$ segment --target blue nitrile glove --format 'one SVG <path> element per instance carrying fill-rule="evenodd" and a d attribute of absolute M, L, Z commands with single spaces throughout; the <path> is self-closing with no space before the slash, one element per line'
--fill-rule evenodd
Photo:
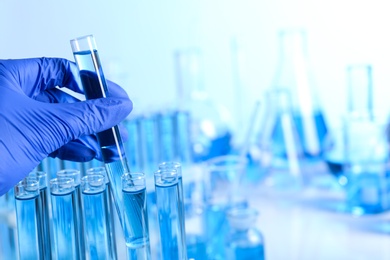
<path fill-rule="evenodd" d="M 76 64 L 65 59 L 55 58 L 31 58 L 33 59 L 0 60 L 0 196 L 5 193 L 30 172 L 48 155 L 57 157 L 64 160 L 87 161 L 101 156 L 97 140 L 93 133 L 100 132 L 120 123 L 132 111 L 132 103 L 123 89 L 112 82 L 107 82 L 110 94 L 109 98 L 90 100 L 80 102 L 75 98 L 55 87 L 66 87 L 78 93 L 83 93 Z"/>

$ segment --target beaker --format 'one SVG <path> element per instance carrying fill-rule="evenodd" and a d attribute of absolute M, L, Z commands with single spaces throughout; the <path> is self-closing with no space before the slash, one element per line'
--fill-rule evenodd
<path fill-rule="evenodd" d="M 178 100 L 177 109 L 180 111 L 189 111 L 191 126 L 190 126 L 193 155 L 194 162 L 204 161 L 210 158 L 228 154 L 231 147 L 231 141 L 232 135 L 230 123 L 231 116 L 229 111 L 225 107 L 211 99 L 204 87 L 204 81 L 202 55 L 201 50 L 197 48 L 188 48 L 190 49 L 177 50 L 174 55 L 175 67 L 177 82 L 177 96 Z"/>
<path fill-rule="evenodd" d="M 368 64 L 352 64 L 347 67 L 348 89 L 347 106 L 347 113 L 342 116 L 342 126 L 334 136 L 338 138 L 330 139 L 331 142 L 325 154 L 325 158 L 331 172 L 337 179 L 339 183 L 345 190 L 345 210 L 350 213 L 360 215 L 364 214 L 379 213 L 389 208 L 388 187 L 388 174 L 389 154 L 387 137 L 386 132 L 386 122 L 385 118 L 380 118 L 374 109 L 373 100 L 372 67 Z"/>
<path fill-rule="evenodd" d="M 372 68 L 370 64 L 352 64 L 347 66 L 346 70 L 347 82 L 347 112 L 341 117 L 341 127 L 336 128 L 329 132 L 324 145 L 324 158 L 328 166 L 330 173 L 337 177 L 341 183 L 345 182 L 345 178 L 343 176 L 343 169 L 344 163 L 349 152 L 346 151 L 347 147 L 343 147 L 346 143 L 346 138 L 350 134 L 346 132 L 347 127 L 357 128 L 352 126 L 347 126 L 352 122 L 355 126 L 357 122 L 360 122 L 366 121 L 367 123 L 373 120 L 374 115 L 373 106 L 373 93 L 372 72 Z M 365 138 L 363 134 L 362 138 Z"/>
<path fill-rule="evenodd" d="M 299 29 L 281 30 L 279 34 L 280 50 L 280 59 L 276 70 L 275 77 L 272 83 L 274 88 L 289 89 L 292 99 L 292 107 L 293 119 L 302 144 L 305 157 L 311 159 L 321 159 L 323 142 L 327 132 L 327 125 L 321 105 L 315 89 L 310 65 L 308 59 L 306 36 L 306 30 L 297 28 Z"/>
<path fill-rule="evenodd" d="M 226 214 L 228 210 L 234 207 L 247 207 L 247 201 L 245 192 L 241 185 L 241 182 L 246 172 L 247 164 L 247 159 L 244 157 L 232 155 L 221 156 L 210 159 L 206 161 L 204 166 L 205 174 L 204 182 L 205 190 L 204 229 L 206 234 L 207 252 L 208 257 L 212 259 L 225 259 L 224 244 L 224 237 L 227 231 L 227 223 Z"/>

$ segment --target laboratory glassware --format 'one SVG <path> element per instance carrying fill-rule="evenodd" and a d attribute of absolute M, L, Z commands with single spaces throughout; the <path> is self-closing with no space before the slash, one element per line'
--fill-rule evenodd
<path fill-rule="evenodd" d="M 103 191 L 103 197 L 104 210 L 105 218 L 107 222 L 105 226 L 108 234 L 109 252 L 110 259 L 117 259 L 116 241 L 115 220 L 115 212 L 113 207 L 112 198 L 113 195 L 107 174 L 105 166 L 96 166 L 98 167 L 93 167 L 86 170 L 86 175 L 100 175 L 104 176 L 106 187 Z"/>
<path fill-rule="evenodd" d="M 373 92 L 372 71 L 372 66 L 369 64 L 352 64 L 347 66 L 346 70 L 347 82 L 347 113 L 342 118 L 342 128 L 337 128 L 330 132 L 326 140 L 324 158 L 331 173 L 336 177 L 340 177 L 342 182 L 344 181 L 343 172 L 343 167 L 347 154 L 344 146 L 345 142 L 345 138 L 347 123 L 348 120 L 359 120 L 368 122 L 374 120 Z"/>
<path fill-rule="evenodd" d="M 158 162 L 165 161 L 172 161 L 176 159 L 176 149 L 175 140 L 176 138 L 174 128 L 175 127 L 174 122 L 174 111 L 168 110 L 170 109 L 166 109 L 157 114 L 157 129 L 158 151 L 159 153 L 158 158 Z"/>
<path fill-rule="evenodd" d="M 84 224 L 82 220 L 82 201 L 80 183 L 81 185 L 81 174 L 79 170 L 75 169 L 64 169 L 56 172 L 57 178 L 59 177 L 63 178 L 66 177 L 74 179 L 74 183 L 75 191 L 73 195 L 72 194 L 74 201 L 73 201 L 75 212 L 76 219 L 75 217 L 74 223 L 76 230 L 77 234 L 76 238 L 78 246 L 80 258 L 84 260 L 86 251 L 85 249 L 84 232 L 85 232 L 84 228 Z"/>
<path fill-rule="evenodd" d="M 51 243 L 52 235 L 50 229 L 50 208 L 49 193 L 48 184 L 47 173 L 43 171 L 35 171 L 28 174 L 29 178 L 35 179 L 39 185 L 39 194 L 38 203 L 39 213 L 41 217 L 41 222 L 39 227 L 41 235 L 41 237 L 43 240 L 42 244 L 43 248 L 41 249 L 42 254 L 41 259 L 51 259 L 52 257 L 51 253 L 52 249 Z"/>
<path fill-rule="evenodd" d="M 186 195 L 184 200 L 185 216 L 185 227 L 186 237 L 187 251 L 188 259 L 207 259 L 207 244 L 206 237 L 205 214 L 205 205 L 203 195 L 203 185 L 201 180 L 191 183 L 190 190 L 186 190 Z"/>
<path fill-rule="evenodd" d="M 174 132 L 175 140 L 176 160 L 185 165 L 189 165 L 193 163 L 193 155 L 191 139 L 191 117 L 189 111 L 177 109 L 174 113 Z"/>
<path fill-rule="evenodd" d="M 158 158 L 159 154 L 157 134 L 158 130 L 157 129 L 157 122 L 156 113 L 150 112 L 146 112 L 141 115 L 138 121 L 138 128 L 139 126 L 141 153 L 142 171 L 146 173 L 146 174 L 152 172 L 155 166 L 158 162 Z M 153 176 L 146 176 L 152 178 L 153 180 Z"/>
<path fill-rule="evenodd" d="M 205 197 L 204 222 L 206 234 L 207 250 L 208 257 L 212 259 L 225 259 L 225 253 L 223 240 L 227 230 L 227 223 L 226 214 L 229 209 L 236 207 L 246 207 L 247 203 L 246 194 L 241 182 L 246 171 L 247 165 L 247 159 L 244 157 L 233 155 L 226 156 L 221 156 L 210 159 L 206 161 L 204 166 L 205 176 L 204 180 Z"/>
<path fill-rule="evenodd" d="M 183 245 L 183 255 L 187 255 L 186 244 L 186 240 L 185 242 L 186 237 L 185 222 L 185 217 L 184 198 L 183 183 L 182 172 L 182 168 L 180 162 L 166 161 L 159 164 L 159 169 L 167 171 L 172 170 L 172 169 L 176 171 L 177 175 L 178 200 L 179 212 L 179 213 L 181 217 L 179 220 L 181 221 L 180 225 L 182 234 L 181 233 Z"/>
<path fill-rule="evenodd" d="M 183 224 L 181 208 L 183 207 L 183 202 L 180 201 L 178 183 L 178 174 L 176 170 L 171 168 L 164 168 L 158 170 L 154 173 L 155 183 L 156 203 L 159 223 L 161 254 L 162 259 L 170 259 L 172 260 L 187 259 L 186 251 L 185 234 Z"/>
<path fill-rule="evenodd" d="M 342 116 L 342 128 L 333 132 L 333 139 L 328 139 L 329 141 L 325 155 L 325 159 L 331 172 L 337 179 L 340 185 L 345 189 L 346 201 L 344 210 L 357 215 L 376 213 L 382 212 L 388 209 L 390 205 L 388 197 L 389 193 L 387 188 L 389 155 L 388 144 L 386 133 L 386 120 L 381 118 L 375 111 L 373 98 L 374 92 L 372 77 L 372 66 L 369 64 L 352 64 L 347 66 L 346 70 L 347 80 L 347 113 Z"/>
<path fill-rule="evenodd" d="M 193 158 L 195 162 L 203 161 L 216 156 L 229 154 L 231 148 L 232 128 L 230 124 L 231 120 L 230 112 L 221 104 L 216 102 L 209 96 L 204 87 L 202 54 L 200 48 L 189 48 L 187 49 L 177 50 L 174 54 L 176 76 L 177 78 L 177 85 L 178 111 L 188 111 L 190 114 L 190 125 L 192 148 Z"/>
<path fill-rule="evenodd" d="M 107 219 L 110 217 L 107 213 L 109 205 L 105 203 L 106 196 L 105 193 L 107 187 L 105 177 L 104 175 L 94 174 L 89 174 L 81 178 L 82 207 L 83 208 L 82 215 L 83 215 L 86 256 L 87 259 L 113 259 L 112 257 L 110 235 L 110 221 Z"/>
<path fill-rule="evenodd" d="M 50 191 L 52 214 L 53 238 L 55 259 L 61 260 L 74 259 L 80 259 L 79 238 L 78 230 L 76 226 L 77 214 L 76 204 L 77 198 L 75 188 L 74 178 L 68 177 L 58 177 L 50 180 Z"/>
<path fill-rule="evenodd" d="M 264 246 L 264 239 L 262 233 L 256 227 L 256 223 L 258 212 L 253 208 L 250 207 L 246 208 L 239 208 L 228 210 L 227 217 L 229 225 L 229 230 L 225 240 L 226 260 L 243 260 L 250 259 L 263 260 L 265 259 Z"/>
<path fill-rule="evenodd" d="M 127 131 L 128 135 L 127 141 L 124 143 L 125 149 L 125 153 L 126 153 L 130 169 L 133 171 L 142 171 L 142 167 L 141 144 L 140 136 L 141 134 L 139 130 L 139 122 L 141 117 L 138 115 L 134 115 L 131 113 L 128 118 L 124 120 L 123 124 Z"/>
<path fill-rule="evenodd" d="M 297 128 L 296 123 L 294 119 L 292 107 L 291 94 L 288 89 L 279 88 L 281 89 L 271 89 L 267 90 L 264 96 L 263 117 L 257 142 L 261 156 L 260 163 L 265 172 L 265 177 L 264 182 L 267 186 L 271 186 L 277 189 L 290 190 L 295 190 L 301 186 L 303 179 L 302 173 L 304 154 L 303 146 Z"/>
<path fill-rule="evenodd" d="M 17 233 L 14 219 L 15 213 L 15 202 L 14 189 L 10 189 L 7 193 L 0 197 L 0 252 L 2 252 L 2 259 L 16 259 L 18 250 L 17 247 Z"/>
<path fill-rule="evenodd" d="M 81 79 L 86 98 L 91 99 L 104 98 L 111 95 L 104 75 L 103 70 L 94 36 L 92 35 L 88 35 L 73 39 L 70 41 L 74 57 L 79 70 L 79 74 Z M 123 222 L 123 209 L 122 186 L 122 182 L 121 178 L 123 174 L 131 172 L 130 171 L 125 153 L 124 146 L 118 126 L 116 126 L 98 133 L 96 133 L 103 157 L 103 159 L 112 188 L 114 200 L 116 208 L 122 228 L 124 227 Z"/>
<path fill-rule="evenodd" d="M 39 206 L 39 184 L 37 180 L 33 178 L 26 177 L 15 186 L 15 202 L 18 238 L 19 250 L 19 260 L 38 259 L 44 259 L 43 248 L 43 241 L 42 234 L 40 229 L 42 224 L 42 218 Z"/>
<path fill-rule="evenodd" d="M 132 260 L 151 259 L 151 252 L 149 234 L 149 228 L 147 204 L 145 174 L 140 172 L 136 173 L 134 172 L 130 174 L 129 173 L 122 175 L 122 184 L 124 215 L 124 230 L 127 249 L 127 259 Z"/>
<path fill-rule="evenodd" d="M 298 29 L 291 29 L 281 30 L 279 34 L 280 50 L 280 58 L 272 84 L 274 88 L 288 89 L 292 97 L 292 105 L 293 119 L 297 129 L 302 144 L 305 157 L 314 160 L 321 159 L 324 139 L 327 133 L 327 124 L 321 104 L 314 87 L 312 74 L 308 59 L 306 33 L 304 29 L 296 28 Z"/>

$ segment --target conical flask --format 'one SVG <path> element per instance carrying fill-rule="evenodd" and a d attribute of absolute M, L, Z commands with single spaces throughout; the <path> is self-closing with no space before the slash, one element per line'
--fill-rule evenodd
<path fill-rule="evenodd" d="M 262 161 L 262 167 L 267 168 L 268 175 L 265 179 L 265 185 L 280 188 L 299 189 L 303 183 L 302 168 L 302 161 L 304 157 L 304 153 L 302 143 L 293 117 L 290 92 L 286 89 L 275 89 L 277 88 L 266 91 L 264 99 L 264 106 L 260 132 L 258 139 L 258 146 L 263 158 L 270 158 Z"/>
<path fill-rule="evenodd" d="M 319 159 L 322 153 L 322 147 L 324 139 L 327 133 L 327 127 L 325 118 L 312 82 L 312 76 L 308 62 L 305 30 L 301 29 L 296 29 L 292 30 L 282 30 L 279 35 L 280 47 L 280 60 L 275 75 L 273 83 L 273 88 L 288 89 L 291 95 L 292 101 L 292 111 L 295 124 L 302 143 L 305 156 L 307 158 Z"/>
<path fill-rule="evenodd" d="M 195 162 L 203 161 L 216 156 L 225 155 L 230 152 L 231 132 L 231 127 L 229 123 L 231 117 L 229 111 L 223 106 L 217 103 L 209 97 L 208 93 L 204 89 L 202 61 L 202 55 L 200 49 L 196 48 L 188 48 L 190 49 L 178 50 L 174 53 L 177 82 L 178 110 L 183 111 L 188 111 L 190 115 L 190 127 L 193 156 Z"/>

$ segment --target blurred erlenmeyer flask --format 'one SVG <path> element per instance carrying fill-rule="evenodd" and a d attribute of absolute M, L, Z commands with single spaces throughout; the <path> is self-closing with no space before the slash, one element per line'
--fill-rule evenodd
<path fill-rule="evenodd" d="M 289 89 L 292 99 L 292 108 L 293 118 L 302 144 L 305 157 L 313 159 L 321 159 L 323 141 L 327 133 L 327 127 L 323 112 L 312 82 L 312 76 L 308 62 L 307 56 L 306 35 L 305 30 L 301 29 L 294 29 L 292 30 L 282 30 L 279 35 L 280 39 L 280 60 L 278 65 L 273 83 L 273 88 Z"/>
<path fill-rule="evenodd" d="M 196 48 L 191 48 L 183 50 L 179 50 L 175 52 L 175 60 L 177 81 L 178 109 L 182 111 L 189 111 L 191 119 L 191 135 L 193 154 L 193 158 L 195 162 L 203 161 L 216 156 L 225 155 L 230 152 L 231 128 L 229 125 L 230 115 L 229 111 L 221 105 L 212 100 L 208 95 L 204 88 L 201 54 L 200 50 Z"/>
<path fill-rule="evenodd" d="M 267 176 L 265 180 L 265 185 L 279 188 L 284 188 L 289 187 L 293 189 L 299 188 L 302 183 L 302 168 L 301 161 L 304 157 L 304 153 L 302 143 L 294 120 L 291 102 L 291 98 L 289 90 L 284 88 L 274 88 L 267 91 L 264 98 L 264 106 L 260 132 L 258 140 L 258 146 L 261 153 L 261 158 L 270 158 L 261 162 L 263 168 L 268 169 Z"/>

